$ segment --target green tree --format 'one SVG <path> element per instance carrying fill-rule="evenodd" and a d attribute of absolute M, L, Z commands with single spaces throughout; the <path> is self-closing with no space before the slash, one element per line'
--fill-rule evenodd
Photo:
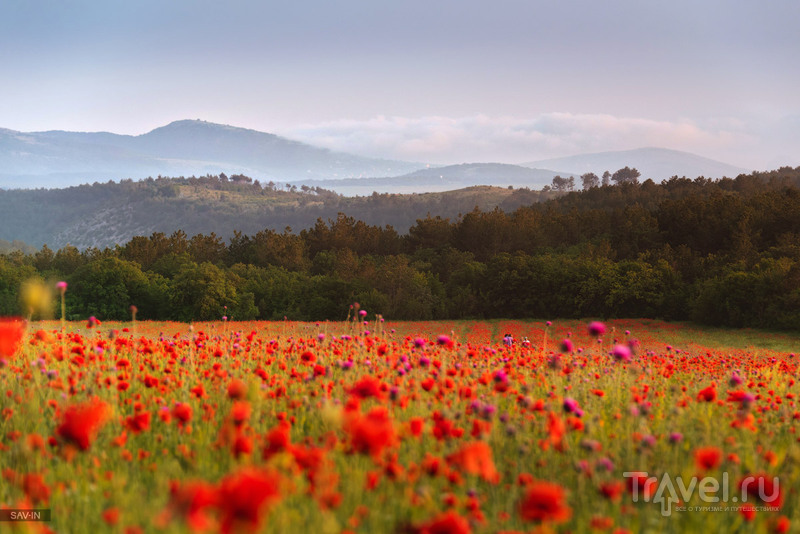
<path fill-rule="evenodd" d="M 206 262 L 201 264 L 191 262 L 183 265 L 173 281 L 171 288 L 170 299 L 173 317 L 181 321 L 204 320 L 219 320 L 225 313 L 225 305 L 233 309 L 239 305 L 236 289 L 223 270 L 211 263 Z"/>
<path fill-rule="evenodd" d="M 600 187 L 600 179 L 595 173 L 589 172 L 581 175 L 582 187 L 584 190 L 588 190 L 592 188 Z"/>
<path fill-rule="evenodd" d="M 33 278 L 36 274 L 35 268 L 30 265 L 9 261 L 6 257 L 0 256 L 0 316 L 9 316 L 23 314 L 27 315 L 27 310 L 23 310 L 19 300 L 19 292 L 22 285 L 26 280 Z"/>
<path fill-rule="evenodd" d="M 572 191 L 574 188 L 574 177 L 571 176 L 567 178 L 556 175 L 552 180 L 552 190 L 557 192 L 561 192 Z"/>
<path fill-rule="evenodd" d="M 221 262 L 224 257 L 226 248 L 223 240 L 213 232 L 208 235 L 198 234 L 194 236 L 189 240 L 188 247 L 188 252 L 193 261 L 199 263 L 208 262 L 216 264 Z"/>
<path fill-rule="evenodd" d="M 627 166 L 623 168 L 618 170 L 611 176 L 611 180 L 618 185 L 629 184 L 638 184 L 638 179 L 642 174 L 635 168 L 630 168 Z"/>
<path fill-rule="evenodd" d="M 406 239 L 408 250 L 413 251 L 425 248 L 436 249 L 446 246 L 450 243 L 453 232 L 453 226 L 448 219 L 437 216 L 432 218 L 429 212 L 425 219 L 417 219 L 416 224 L 410 227 L 407 238 Z"/>
<path fill-rule="evenodd" d="M 68 313 L 72 318 L 81 319 L 94 315 L 103 320 L 126 320 L 130 318 L 130 306 L 150 299 L 148 278 L 140 269 L 138 264 L 112 257 L 105 257 L 90 262 L 80 267 L 68 278 L 71 297 L 67 299 Z"/>
<path fill-rule="evenodd" d="M 67 245 L 57 251 L 51 264 L 53 269 L 61 275 L 65 276 L 71 274 L 78 268 L 86 263 L 86 260 L 77 248 L 71 245 Z"/>

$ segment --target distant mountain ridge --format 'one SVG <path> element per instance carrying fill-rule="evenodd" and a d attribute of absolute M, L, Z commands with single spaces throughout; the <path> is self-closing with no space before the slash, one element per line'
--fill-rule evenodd
<path fill-rule="evenodd" d="M 308 180 L 297 182 L 297 185 L 319 186 L 344 195 L 368 195 L 374 192 L 381 193 L 408 193 L 439 192 L 479 185 L 488 185 L 502 187 L 512 186 L 516 188 L 527 187 L 533 189 L 540 189 L 544 186 L 550 184 L 556 175 L 567 177 L 573 175 L 544 169 L 537 169 L 502 163 L 467 163 L 463 164 L 421 169 L 404 175 L 393 177 L 365 178 L 334 180 Z"/>
<path fill-rule="evenodd" d="M 647 147 L 631 150 L 594 153 L 522 163 L 523 167 L 542 168 L 558 168 L 579 175 L 592 171 L 599 176 L 605 171 L 613 172 L 626 166 L 637 168 L 641 173 L 641 180 L 652 179 L 657 182 L 674 176 L 694 178 L 701 176 L 709 178 L 735 177 L 752 171 L 687 152 L 661 148 Z"/>
<path fill-rule="evenodd" d="M 407 173 L 419 168 L 422 164 L 369 158 L 331 151 L 259 131 L 196 120 L 180 120 L 138 136 L 98 132 L 92 133 L 53 131 L 26 133 L 0 128 L 0 188 L 63 187 L 96 181 L 135 179 L 167 175 L 242 174 L 261 180 L 285 181 L 303 179 L 369 176 L 391 176 Z"/>

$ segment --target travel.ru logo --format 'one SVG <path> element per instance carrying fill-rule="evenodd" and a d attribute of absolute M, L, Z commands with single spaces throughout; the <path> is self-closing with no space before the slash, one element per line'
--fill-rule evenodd
<path fill-rule="evenodd" d="M 639 502 L 640 497 L 645 502 L 660 504 L 662 516 L 667 517 L 671 515 L 673 510 L 678 511 L 737 511 L 739 506 L 687 506 L 696 491 L 702 503 L 746 503 L 750 497 L 767 506 L 757 508 L 765 511 L 777 511 L 781 501 L 779 477 L 770 478 L 762 475 L 752 475 L 744 477 L 732 493 L 728 473 L 723 471 L 721 480 L 716 477 L 707 476 L 702 478 L 693 477 L 686 483 L 680 475 L 673 479 L 668 473 L 663 474 L 660 479 L 654 476 L 648 476 L 647 472 L 635 471 L 637 472 L 624 472 L 623 476 L 627 479 L 633 502 Z"/>

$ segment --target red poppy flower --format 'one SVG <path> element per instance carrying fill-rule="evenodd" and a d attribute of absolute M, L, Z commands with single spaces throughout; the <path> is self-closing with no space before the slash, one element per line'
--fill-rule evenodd
<path fill-rule="evenodd" d="M 265 437 L 266 441 L 266 445 L 263 452 L 263 456 L 264 460 L 267 460 L 274 455 L 291 449 L 290 432 L 291 428 L 288 422 L 282 421 L 275 427 L 269 431 Z"/>
<path fill-rule="evenodd" d="M 192 410 L 191 406 L 186 403 L 177 403 L 174 407 L 172 411 L 173 416 L 178 420 L 180 425 L 186 424 L 191 420 L 192 416 Z"/>
<path fill-rule="evenodd" d="M 242 527 L 253 532 L 258 530 L 265 512 L 269 506 L 280 500 L 281 496 L 278 485 L 280 480 L 277 474 L 269 471 L 250 468 L 245 468 L 237 473 L 227 476 L 222 480 L 218 491 L 219 499 L 218 504 L 221 514 L 221 521 L 220 530 L 225 534 L 233 532 L 238 528 Z"/>
<path fill-rule="evenodd" d="M 657 489 L 657 480 L 653 477 L 648 477 L 647 473 L 643 472 L 635 472 L 626 478 L 628 491 L 633 494 L 641 495 L 647 502 Z"/>
<path fill-rule="evenodd" d="M 458 469 L 467 474 L 478 475 L 490 482 L 495 483 L 499 482 L 500 476 L 495 467 L 492 456 L 492 449 L 484 442 L 479 441 L 463 445 L 456 453 L 449 455 L 446 459 L 449 465 Z"/>
<path fill-rule="evenodd" d="M 563 439 L 566 433 L 566 427 L 564 422 L 555 412 L 548 412 L 547 417 L 548 415 L 547 427 L 548 437 L 540 441 L 540 446 L 543 450 L 547 450 L 551 445 L 555 447 L 555 449 L 560 451 L 563 450 Z"/>
<path fill-rule="evenodd" d="M 435 385 L 436 381 L 431 377 L 427 377 L 429 378 L 423 379 L 420 383 L 422 388 L 426 391 L 431 391 Z"/>
<path fill-rule="evenodd" d="M 715 385 L 712 385 L 705 388 L 698 392 L 697 399 L 698 401 L 711 402 L 717 399 L 717 393 Z"/>
<path fill-rule="evenodd" d="M 247 387 L 246 383 L 238 379 L 233 379 L 229 384 L 227 389 L 227 393 L 230 399 L 241 399 L 245 397 L 247 393 Z"/>
<path fill-rule="evenodd" d="M 599 489 L 601 493 L 605 498 L 615 502 L 619 500 L 621 495 L 624 490 L 624 484 L 620 481 L 615 481 L 611 482 L 606 482 L 601 484 Z"/>
<path fill-rule="evenodd" d="M 519 505 L 519 509 L 522 519 L 527 521 L 556 522 L 562 522 L 570 519 L 572 510 L 565 503 L 565 489 L 557 484 L 541 481 L 534 481 L 526 487 L 525 495 Z"/>
<path fill-rule="evenodd" d="M 212 524 L 211 518 L 207 515 L 210 507 L 215 506 L 218 501 L 217 491 L 212 485 L 202 481 L 188 481 L 181 483 L 174 481 L 170 483 L 170 499 L 165 513 L 168 519 L 176 515 L 183 519 L 194 532 L 208 529 Z"/>
<path fill-rule="evenodd" d="M 741 514 L 746 522 L 750 522 L 755 518 L 756 514 L 756 507 L 752 505 L 744 505 L 739 508 L 740 515 Z"/>
<path fill-rule="evenodd" d="M 148 412 L 141 412 L 125 419 L 125 427 L 137 434 L 150 428 L 151 414 Z"/>
<path fill-rule="evenodd" d="M 66 441 L 76 445 L 82 450 L 87 450 L 95 438 L 97 433 L 106 421 L 110 413 L 110 406 L 98 399 L 94 399 L 87 402 L 68 407 L 62 416 L 61 423 L 55 431 Z"/>
<path fill-rule="evenodd" d="M 312 480 L 317 471 L 325 464 L 325 449 L 311 446 L 307 447 L 299 446 L 292 446 L 290 451 L 294 459 L 298 466 L 309 474 Z"/>
<path fill-rule="evenodd" d="M 422 434 L 424 427 L 424 419 L 417 417 L 410 419 L 409 425 L 411 433 L 416 437 L 418 437 Z"/>
<path fill-rule="evenodd" d="M 351 395 L 363 399 L 374 397 L 379 399 L 382 398 L 381 385 L 381 381 L 371 376 L 365 376 L 353 385 L 353 386 L 349 391 Z"/>
<path fill-rule="evenodd" d="M 590 527 L 592 530 L 605 531 L 611 529 L 614 523 L 613 519 L 609 517 L 603 516 L 593 516 L 590 522 Z"/>
<path fill-rule="evenodd" d="M 120 512 L 118 508 L 114 507 L 107 509 L 103 511 L 102 515 L 103 519 L 109 526 L 113 526 L 117 524 L 119 520 Z"/>
<path fill-rule="evenodd" d="M 245 401 L 238 401 L 234 403 L 232 408 L 231 415 L 233 422 L 236 426 L 240 426 L 248 421 L 250 417 L 251 411 L 251 407 L 249 403 Z"/>
<path fill-rule="evenodd" d="M 21 343 L 25 330 L 25 321 L 20 318 L 0 318 L 0 356 L 9 358 L 15 355 Z"/>
<path fill-rule="evenodd" d="M 389 414 L 385 407 L 374 407 L 365 415 L 357 415 L 348 422 L 347 430 L 350 435 L 353 450 L 362 453 L 366 453 L 378 458 L 384 449 L 394 444 L 395 440 L 395 430 Z"/>
<path fill-rule="evenodd" d="M 775 534 L 783 534 L 788 533 L 791 527 L 791 523 L 788 517 L 784 516 L 781 516 L 771 522 L 771 532 Z"/>
<path fill-rule="evenodd" d="M 745 494 L 750 499 L 754 499 L 768 506 L 781 508 L 783 501 L 783 496 L 778 478 L 761 473 L 762 474 L 754 474 L 745 476 L 738 484 L 738 488 L 742 494 L 742 501 L 744 501 Z"/>
<path fill-rule="evenodd" d="M 50 495 L 50 488 L 45 484 L 41 475 L 37 473 L 32 473 L 24 475 L 22 482 L 22 488 L 28 498 L 33 504 L 44 503 L 48 502 Z"/>
<path fill-rule="evenodd" d="M 697 464 L 698 468 L 705 471 L 713 469 L 720 465 L 723 454 L 719 448 L 715 447 L 705 447 L 696 449 L 694 456 L 696 464 Z"/>
<path fill-rule="evenodd" d="M 235 457 L 239 458 L 238 457 L 243 454 L 247 455 L 251 453 L 253 448 L 252 442 L 250 438 L 239 434 L 236 438 L 233 444 L 232 451 Z"/>
<path fill-rule="evenodd" d="M 453 511 L 448 511 L 414 527 L 412 531 L 418 534 L 470 534 L 472 531 L 469 523 L 467 519 L 459 515 Z"/>

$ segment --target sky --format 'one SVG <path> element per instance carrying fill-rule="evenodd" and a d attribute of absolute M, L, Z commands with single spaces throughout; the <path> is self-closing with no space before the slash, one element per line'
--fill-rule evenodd
<path fill-rule="evenodd" d="M 0 127 L 24 132 L 49 130 L 100 131 L 137 135 L 179 119 L 198 119 L 270 132 L 331 149 L 364 155 L 444 164 L 481 161 L 517 163 L 584 153 L 654 146 L 684 150 L 746 168 L 761 170 L 800 164 L 800 36 L 800 1 L 676 0 L 665 2 L 634 0 L 408 0 L 391 2 L 380 0 L 211 1 L 207 0 L 2 0 L 0 10 Z"/>

